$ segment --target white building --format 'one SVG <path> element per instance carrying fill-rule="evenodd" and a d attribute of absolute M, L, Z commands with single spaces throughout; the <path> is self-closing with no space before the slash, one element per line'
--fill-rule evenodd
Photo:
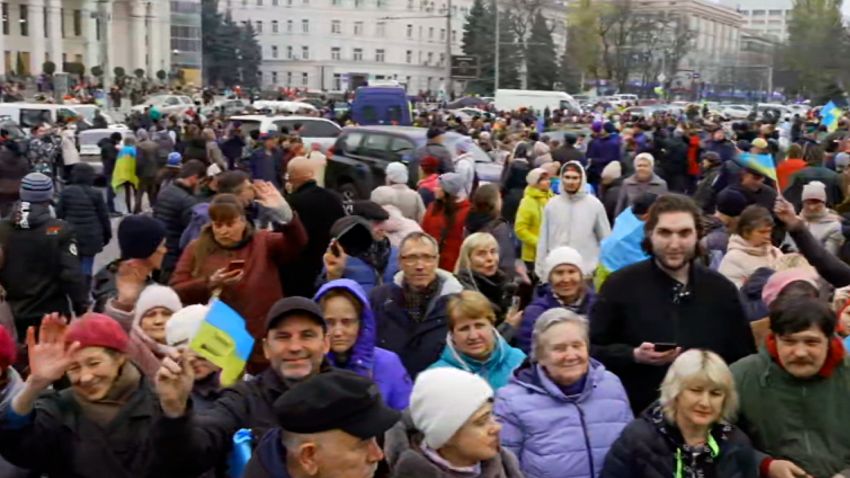
<path fill-rule="evenodd" d="M 738 0 L 736 5 L 738 10 L 745 17 L 745 25 L 747 29 L 758 34 L 772 37 L 782 42 L 786 41 L 788 37 L 788 22 L 790 19 L 793 6 L 792 0 Z"/>
<path fill-rule="evenodd" d="M 447 35 L 451 35 L 451 54 L 462 54 L 463 27 L 473 0 L 453 0 L 451 27 L 447 27 L 445 0 L 223 0 L 219 6 L 237 22 L 250 22 L 257 32 L 263 55 L 261 68 L 264 87 L 286 86 L 337 91 L 344 91 L 373 80 L 396 80 L 406 85 L 408 92 L 430 91 L 435 92 L 445 88 L 448 64 Z M 555 28 L 553 35 L 556 45 L 563 48 L 566 36 L 564 25 L 565 9 L 546 8 L 544 15 L 553 15 L 552 23 Z"/>
<path fill-rule="evenodd" d="M 58 71 L 62 71 L 63 63 L 83 63 L 88 74 L 91 67 L 100 64 L 101 43 L 97 0 L 10 0 L 2 2 L 2 34 L 0 38 L 0 49 L 4 54 L 4 61 L 0 62 L 0 75 L 12 72 L 23 74 L 39 74 L 45 61 L 55 62 Z M 107 13 L 108 56 L 110 68 L 121 66 L 130 74 L 136 69 L 143 68 L 151 77 L 159 70 L 169 71 L 171 62 L 170 51 L 170 6 L 168 0 L 113 0 L 103 2 Z"/>

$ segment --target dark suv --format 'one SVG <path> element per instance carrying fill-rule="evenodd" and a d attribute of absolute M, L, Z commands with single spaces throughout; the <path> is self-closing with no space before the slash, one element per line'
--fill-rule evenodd
<path fill-rule="evenodd" d="M 398 161 L 409 164 L 415 150 L 427 142 L 425 128 L 395 126 L 360 126 L 344 128 L 338 137 L 329 159 L 325 177 L 326 186 L 342 193 L 347 199 L 368 198 L 374 188 L 385 184 L 385 170 L 389 163 Z M 475 159 L 476 171 L 481 182 L 498 182 L 501 166 L 497 164 L 482 150 L 471 141 L 471 152 Z M 445 136 L 444 144 L 452 156 L 456 156 L 456 144 L 462 140 L 469 140 L 468 136 L 449 131 Z"/>

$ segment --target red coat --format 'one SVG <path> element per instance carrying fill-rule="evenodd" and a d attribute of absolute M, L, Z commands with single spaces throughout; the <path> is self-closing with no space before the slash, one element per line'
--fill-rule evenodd
<path fill-rule="evenodd" d="M 469 201 L 466 199 L 457 203 L 457 209 L 454 221 L 451 228 L 447 233 L 440 252 L 439 268 L 452 272 L 459 256 L 460 248 L 464 238 L 464 227 L 470 207 Z M 441 210 L 435 211 L 436 203 L 431 203 L 427 209 L 422 220 L 422 229 L 439 242 L 442 236 L 443 230 L 446 226 L 446 217 L 444 211 Z"/>
<path fill-rule="evenodd" d="M 280 280 L 280 270 L 300 254 L 309 239 L 304 228 L 297 215 L 290 223 L 282 227 L 279 232 L 265 230 L 251 231 L 252 237 L 240 247 L 229 249 L 218 247 L 206 257 L 197 274 L 193 274 L 196 262 L 195 249 L 204 234 L 213 234 L 208 227 L 203 230 L 200 238 L 193 241 L 184 250 L 172 275 L 170 285 L 179 295 L 184 305 L 205 304 L 209 301 L 211 292 L 207 285 L 208 280 L 216 270 L 225 267 L 233 260 L 245 260 L 244 277 L 238 284 L 224 288 L 219 298 L 237 311 L 246 320 L 247 328 L 256 341 L 248 367 L 250 373 L 258 373 L 268 364 L 262 353 L 262 340 L 265 335 L 265 321 L 267 312 L 275 302 L 284 296 Z"/>
<path fill-rule="evenodd" d="M 700 140 L 698 135 L 694 134 L 690 136 L 687 156 L 688 162 L 688 176 L 698 177 L 700 174 L 699 154 L 700 150 Z"/>

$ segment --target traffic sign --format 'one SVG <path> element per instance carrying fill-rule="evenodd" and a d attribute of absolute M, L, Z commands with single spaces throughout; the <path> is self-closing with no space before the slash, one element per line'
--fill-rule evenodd
<path fill-rule="evenodd" d="M 462 55 L 452 55 L 451 60 L 451 79 L 464 79 L 469 80 L 479 78 L 478 56 Z"/>

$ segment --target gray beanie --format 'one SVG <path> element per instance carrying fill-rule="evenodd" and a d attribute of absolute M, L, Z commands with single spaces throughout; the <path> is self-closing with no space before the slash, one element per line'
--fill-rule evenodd
<path fill-rule="evenodd" d="M 49 202 L 53 199 L 54 187 L 51 178 L 41 173 L 34 172 L 27 174 L 22 180 L 19 192 L 21 201 L 33 203 L 42 203 Z"/>
<path fill-rule="evenodd" d="M 450 173 L 445 173 L 439 176 L 439 184 L 440 186 L 446 194 L 456 197 L 460 196 L 465 190 L 463 177 L 457 173 L 449 172 Z"/>

